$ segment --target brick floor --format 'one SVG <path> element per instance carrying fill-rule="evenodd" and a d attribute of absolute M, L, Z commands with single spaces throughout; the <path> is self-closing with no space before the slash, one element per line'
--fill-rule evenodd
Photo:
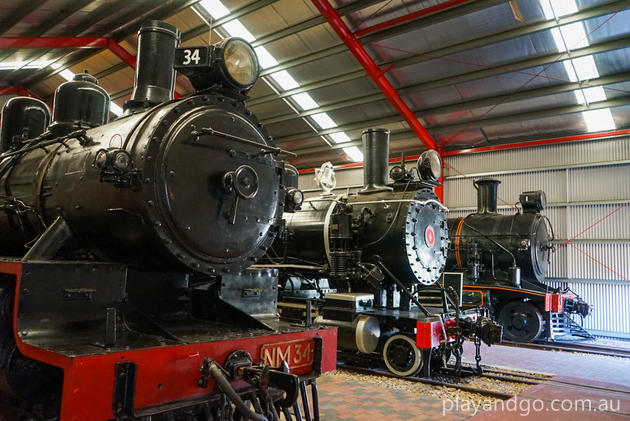
<path fill-rule="evenodd" d="M 325 375 L 319 380 L 320 402 L 320 412 L 324 421 L 410 421 L 457 420 L 486 421 L 533 420 L 556 421 L 576 420 L 583 421 L 618 420 L 630 421 L 630 360 L 612 359 L 590 356 L 499 346 L 483 347 L 482 354 L 485 364 L 508 368 L 513 368 L 555 375 L 550 381 L 529 388 L 519 395 L 487 411 L 474 414 L 474 409 L 465 407 L 463 403 L 443 415 L 442 401 L 428 396 L 383 387 L 376 384 L 366 384 L 339 376 Z M 474 348 L 468 342 L 465 347 L 465 360 L 473 360 Z"/>
<path fill-rule="evenodd" d="M 403 391 L 381 387 L 375 384 L 364 384 L 338 376 L 324 375 L 319 382 L 320 410 L 322 421 L 396 421 L 400 420 L 413 421 L 421 421 L 444 420 L 448 421 L 463 420 L 469 418 L 472 413 L 456 411 L 448 412 L 443 416 L 442 401 L 430 397 Z"/>

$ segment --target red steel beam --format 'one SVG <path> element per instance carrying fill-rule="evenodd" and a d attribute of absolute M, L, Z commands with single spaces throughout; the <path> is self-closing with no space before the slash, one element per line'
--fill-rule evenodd
<path fill-rule="evenodd" d="M 0 96 L 5 95 L 10 95 L 29 96 L 34 98 L 38 98 L 23 87 L 21 86 L 3 86 L 1 87 L 0 88 Z"/>
<path fill-rule="evenodd" d="M 327 0 L 312 0 L 312 2 L 346 45 L 368 74 L 391 103 L 426 147 L 430 149 L 436 149 L 436 144 L 429 134 L 403 100 L 395 89 L 390 83 L 384 74 L 387 69 L 383 71 L 379 68 L 341 18 Z"/>
<path fill-rule="evenodd" d="M 409 21 L 460 5 L 466 3 L 470 3 L 476 0 L 450 0 L 445 2 L 410 13 L 363 29 L 359 30 L 353 33 L 358 38 L 368 34 L 374 32 Z"/>
<path fill-rule="evenodd" d="M 621 136 L 630 134 L 630 129 L 621 129 L 623 130 L 618 130 L 570 136 L 531 141 L 509 144 L 495 145 L 491 146 L 467 149 L 448 151 L 444 152 L 443 156 L 448 156 L 466 154 L 492 151 L 517 148 L 521 148 L 535 146 L 583 140 L 596 139 L 607 137 Z"/>
<path fill-rule="evenodd" d="M 108 46 L 109 38 L 105 37 L 0 37 L 0 49 L 36 48 L 105 48 Z"/>

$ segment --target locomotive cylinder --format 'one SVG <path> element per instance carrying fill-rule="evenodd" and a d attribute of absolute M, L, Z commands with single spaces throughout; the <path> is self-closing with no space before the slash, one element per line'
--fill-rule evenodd
<path fill-rule="evenodd" d="M 175 72 L 173 67 L 175 52 L 180 40 L 180 33 L 176 27 L 164 22 L 152 20 L 144 23 L 138 33 L 138 63 L 136 67 L 134 89 L 130 100 L 125 104 L 125 108 L 132 108 L 163 103 L 173 99 L 175 80 Z"/>
<path fill-rule="evenodd" d="M 389 147 L 389 138 L 390 134 L 389 130 L 378 128 L 363 131 L 362 136 L 364 155 L 364 186 L 360 193 L 362 194 L 380 191 L 392 191 L 392 188 L 387 186 Z"/>

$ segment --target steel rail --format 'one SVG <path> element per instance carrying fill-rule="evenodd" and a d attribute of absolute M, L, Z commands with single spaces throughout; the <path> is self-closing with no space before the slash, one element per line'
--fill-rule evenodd
<path fill-rule="evenodd" d="M 475 393 L 500 399 L 505 400 L 512 398 L 514 395 L 502 392 L 478 388 L 455 383 L 451 383 L 437 380 L 417 377 L 401 377 L 387 371 L 360 367 L 343 364 L 337 366 L 340 368 L 363 374 L 394 378 L 416 383 L 420 383 L 435 386 L 441 386 L 460 390 L 471 393 Z"/>

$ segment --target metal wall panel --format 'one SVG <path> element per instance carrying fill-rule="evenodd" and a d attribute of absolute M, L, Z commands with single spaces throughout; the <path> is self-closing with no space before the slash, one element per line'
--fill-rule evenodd
<path fill-rule="evenodd" d="M 472 174 L 487 171 L 509 171 L 523 169 L 553 167 L 604 162 L 630 160 L 630 137 L 621 137 L 613 139 L 596 140 L 531 147 L 520 149 L 510 149 L 480 153 L 449 156 L 446 161 L 448 164 L 445 170 L 445 176 L 455 175 L 459 173 Z"/>
<path fill-rule="evenodd" d="M 581 282 L 573 282 L 549 281 L 550 286 L 557 287 L 566 285 L 593 306 L 592 314 L 588 316 L 584 319 L 584 327 L 588 330 L 593 330 L 611 332 L 630 333 L 630 284 L 625 282 L 609 283 L 593 280 Z M 580 317 L 574 317 L 576 321 L 580 322 Z"/>
<path fill-rule="evenodd" d="M 535 190 L 545 190 L 548 202 L 566 202 L 567 198 L 566 191 L 566 174 L 564 170 L 558 170 L 554 171 L 544 171 L 533 173 L 527 173 L 503 174 L 491 177 L 502 181 L 498 188 L 498 205 L 511 205 L 518 201 L 521 192 Z M 448 207 L 476 207 L 476 190 L 474 189 L 472 181 L 482 177 L 475 177 L 471 179 L 465 178 L 453 179 L 445 181 L 445 201 Z"/>
<path fill-rule="evenodd" d="M 623 200 L 629 198 L 630 192 L 630 164 L 601 167 L 574 169 L 569 170 L 569 201 Z"/>

